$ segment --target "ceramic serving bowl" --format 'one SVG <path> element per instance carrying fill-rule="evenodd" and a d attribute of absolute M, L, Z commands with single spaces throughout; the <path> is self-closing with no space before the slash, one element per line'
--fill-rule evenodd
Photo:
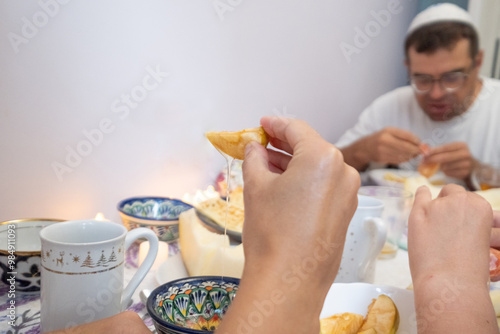
<path fill-rule="evenodd" d="M 161 241 L 170 242 L 178 239 L 179 235 L 179 214 L 194 207 L 180 200 L 164 197 L 133 197 L 121 201 L 117 207 L 123 223 L 129 230 L 140 227 L 145 227 L 153 230 Z"/>
<path fill-rule="evenodd" d="M 238 288 L 239 282 L 238 278 L 215 276 L 200 276 L 179 279 L 161 285 L 152 292 L 148 298 L 147 303 L 147 310 L 153 320 L 154 325 L 159 334 L 196 334 L 207 333 L 214 332 L 236 294 Z"/>
<path fill-rule="evenodd" d="M 40 289 L 40 272 L 41 244 L 39 234 L 42 228 L 55 223 L 64 221 L 55 219 L 37 219 L 22 219 L 6 221 L 0 223 L 0 261 L 1 285 L 6 285 L 17 292 L 26 292 L 39 293 Z"/>

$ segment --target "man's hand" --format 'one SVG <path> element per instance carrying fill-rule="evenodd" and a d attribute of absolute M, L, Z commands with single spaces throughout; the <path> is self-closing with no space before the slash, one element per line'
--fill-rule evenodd
<path fill-rule="evenodd" d="M 438 276 L 442 273 L 464 278 L 469 277 L 476 279 L 486 284 L 489 278 L 488 267 L 490 234 L 493 220 L 491 207 L 487 201 L 480 196 L 468 191 L 459 186 L 451 184 L 444 187 L 436 199 L 432 201 L 430 190 L 426 187 L 420 187 L 415 194 L 415 200 L 409 220 L 408 243 L 412 273 L 414 284 L 433 276 Z"/>
<path fill-rule="evenodd" d="M 417 190 L 414 205 L 409 219 L 408 234 L 408 249 L 412 279 L 414 286 L 418 333 L 499 333 L 495 315 L 489 294 L 488 284 L 489 278 L 489 252 L 490 236 L 493 218 L 491 207 L 483 198 L 456 185 L 446 185 L 436 199 L 432 200 L 428 187 L 422 187 Z M 439 316 L 435 313 L 439 304 Z"/>
<path fill-rule="evenodd" d="M 476 164 L 476 162 L 471 153 L 468 146 L 465 142 L 455 142 L 431 148 L 429 152 L 424 159 L 425 162 L 434 163 L 439 163 L 441 167 L 440 168 L 445 175 L 462 180 L 467 180 L 470 176 L 472 171 Z"/>
<path fill-rule="evenodd" d="M 494 248 L 500 249 L 500 211 L 493 211 L 493 226 L 491 234 L 490 242 L 490 246 Z"/>
<path fill-rule="evenodd" d="M 360 171 L 364 171 L 370 162 L 375 162 L 385 164 L 397 164 L 408 161 L 417 156 L 421 153 L 419 147 L 420 139 L 410 132 L 400 129 L 392 127 L 388 127 L 362 138 L 351 145 L 341 150 L 347 163 Z"/>

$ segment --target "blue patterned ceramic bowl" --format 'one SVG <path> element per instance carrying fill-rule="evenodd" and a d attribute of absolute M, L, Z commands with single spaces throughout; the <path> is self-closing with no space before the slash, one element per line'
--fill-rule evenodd
<path fill-rule="evenodd" d="M 179 226 L 178 218 L 181 213 L 194 207 L 180 200 L 164 197 L 133 197 L 121 201 L 117 207 L 123 223 L 129 230 L 140 227 L 145 227 L 153 230 L 161 241 L 170 242 L 178 239 L 179 235 Z"/>
<path fill-rule="evenodd" d="M 39 234 L 42 228 L 51 224 L 64 221 L 55 219 L 36 219 L 22 219 L 0 222 L 0 286 L 8 286 L 10 291 L 26 293 L 40 293 L 40 272 L 41 244 Z"/>
<path fill-rule="evenodd" d="M 235 296 L 237 291 L 240 279 L 236 278 L 216 276 L 201 276 L 180 279 L 169 282 L 160 286 L 153 291 L 148 298 L 147 305 L 148 312 L 152 318 L 156 329 L 160 334 L 192 334 L 209 333 L 214 332 Z"/>

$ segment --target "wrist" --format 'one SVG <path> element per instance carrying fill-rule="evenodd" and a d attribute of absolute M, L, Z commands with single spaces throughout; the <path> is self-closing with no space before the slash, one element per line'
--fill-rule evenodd
<path fill-rule="evenodd" d="M 440 333 L 465 332 L 470 333 L 474 332 L 489 333 L 491 328 L 496 326 L 496 319 L 490 299 L 488 283 L 476 280 L 464 279 L 460 276 L 450 277 L 435 275 L 414 281 L 415 302 L 418 328 L 418 333 Z"/>
<path fill-rule="evenodd" d="M 323 300 L 332 284 L 334 279 L 333 275 L 330 280 L 324 276 L 332 276 L 322 272 L 318 269 L 314 270 L 303 265 L 304 263 L 299 260 L 294 262 L 287 261 L 283 261 L 283 257 L 277 257 L 276 261 L 272 260 L 272 255 L 263 260 L 256 262 L 249 261 L 245 263 L 243 279 L 245 284 L 247 282 L 253 286 L 258 286 L 263 291 L 272 292 L 278 297 L 282 294 L 286 295 L 287 300 L 286 304 L 295 303 L 310 303 L 309 308 L 315 312 L 320 312 L 322 308 Z M 323 299 L 318 303 L 318 296 Z M 310 299 L 314 296 L 314 300 Z"/>
<path fill-rule="evenodd" d="M 223 327 L 216 333 L 235 333 L 229 329 L 239 327 L 248 329 L 247 333 L 257 333 L 262 334 L 282 332 L 289 333 L 316 333 L 320 332 L 319 323 L 319 318 L 328 289 L 303 278 L 292 269 L 278 262 L 271 261 L 267 258 L 258 263 L 246 262 L 243 275 L 237 294 L 229 311 L 233 316 L 224 319 L 231 319 L 230 322 L 225 320 L 222 323 Z"/>

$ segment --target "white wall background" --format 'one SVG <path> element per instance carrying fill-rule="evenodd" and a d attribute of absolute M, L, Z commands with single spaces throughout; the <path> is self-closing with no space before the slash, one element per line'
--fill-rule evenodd
<path fill-rule="evenodd" d="M 306 120 L 332 143 L 354 122 L 361 111 L 377 96 L 406 82 L 402 47 L 405 31 L 416 11 L 416 1 L 408 0 L 305 1 L 301 0 L 123 0 L 93 1 L 44 0 L 34 1 L 0 0 L 0 220 L 34 217 L 73 219 L 93 218 L 98 211 L 113 220 L 119 220 L 115 205 L 122 199 L 137 195 L 155 195 L 179 197 L 210 185 L 225 162 L 204 137 L 204 132 L 211 130 L 237 130 L 258 125 L 261 116 L 272 114 L 286 115 Z M 357 52 L 346 58 L 341 49 L 342 43 L 357 47 Z M 150 72 L 159 72 L 155 81 Z"/>
<path fill-rule="evenodd" d="M 480 46 L 484 51 L 484 55 L 483 64 L 481 68 L 481 74 L 488 77 L 500 78 L 500 55 L 495 53 L 495 44 L 498 38 L 500 40 L 500 1 L 496 0 L 475 0 L 469 2 L 468 10 L 476 22 L 479 30 L 480 38 Z"/>

